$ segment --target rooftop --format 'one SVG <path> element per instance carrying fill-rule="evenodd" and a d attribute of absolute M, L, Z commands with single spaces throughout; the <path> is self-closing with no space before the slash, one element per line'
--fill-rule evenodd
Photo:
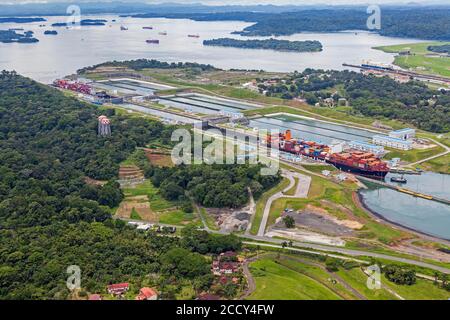
<path fill-rule="evenodd" d="M 388 141 L 400 143 L 410 145 L 413 143 L 410 141 L 405 140 L 398 138 L 391 137 L 389 136 L 376 135 L 372 137 L 375 141 L 375 139 L 380 139 Z"/>
<path fill-rule="evenodd" d="M 393 133 L 401 133 L 410 132 L 414 132 L 415 130 L 416 129 L 408 128 L 402 128 L 404 129 L 394 130 L 390 132 Z"/>

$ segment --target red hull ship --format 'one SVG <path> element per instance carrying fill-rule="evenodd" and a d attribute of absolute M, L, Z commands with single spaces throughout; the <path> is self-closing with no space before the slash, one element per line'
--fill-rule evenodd
<path fill-rule="evenodd" d="M 300 140 L 292 138 L 290 130 L 287 130 L 285 134 L 280 134 L 277 136 L 267 136 L 266 144 L 270 147 L 273 144 L 279 144 L 279 150 L 289 153 L 310 157 L 317 160 L 321 160 L 331 164 L 342 171 L 349 172 L 359 175 L 382 180 L 386 176 L 389 171 L 387 164 L 372 153 L 357 151 L 353 151 L 333 153 L 329 146 L 309 141 Z"/>

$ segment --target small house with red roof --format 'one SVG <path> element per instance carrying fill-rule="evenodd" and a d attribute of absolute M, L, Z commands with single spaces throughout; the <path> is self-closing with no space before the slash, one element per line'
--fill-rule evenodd
<path fill-rule="evenodd" d="M 156 300 L 158 299 L 158 295 L 156 291 L 152 288 L 146 287 L 142 287 L 144 288 L 141 288 L 138 296 L 136 296 L 136 300 L 141 300 L 139 301 L 146 300 Z"/>
<path fill-rule="evenodd" d="M 129 283 L 120 283 L 116 284 L 112 284 L 107 286 L 108 293 L 115 295 L 122 295 L 129 290 Z"/>

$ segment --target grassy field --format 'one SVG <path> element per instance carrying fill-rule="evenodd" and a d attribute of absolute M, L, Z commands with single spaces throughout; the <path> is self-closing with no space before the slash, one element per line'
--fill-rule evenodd
<path fill-rule="evenodd" d="M 447 154 L 447 155 L 433 159 L 423 163 L 421 163 L 419 167 L 424 170 L 431 171 L 433 171 L 443 173 L 450 174 L 450 154 Z"/>
<path fill-rule="evenodd" d="M 295 195 L 299 181 L 300 180 L 296 177 L 294 177 L 294 180 L 295 182 L 293 186 L 288 191 L 284 192 L 284 195 L 291 196 Z"/>
<path fill-rule="evenodd" d="M 199 208 L 199 214 L 201 214 L 208 228 L 209 228 L 212 230 L 217 230 L 221 229 L 215 224 L 215 221 L 213 217 L 209 214 L 208 213 L 205 208 Z"/>
<path fill-rule="evenodd" d="M 348 270 L 340 269 L 337 273 L 340 277 L 369 300 L 397 300 L 397 298 L 385 289 L 372 290 L 367 287 L 367 277 L 360 268 L 355 268 Z"/>
<path fill-rule="evenodd" d="M 171 202 L 166 200 L 159 194 L 159 190 L 147 179 L 145 182 L 132 188 L 124 188 L 125 202 L 127 197 L 147 196 L 150 206 L 151 211 L 157 216 L 158 222 L 167 224 L 182 225 L 193 222 L 199 222 L 197 217 L 193 214 L 184 212 L 178 209 L 176 202 Z M 130 218 L 140 220 L 141 218 L 137 212 L 134 215 L 132 210 Z"/>
<path fill-rule="evenodd" d="M 415 284 L 410 286 L 404 285 L 398 285 L 390 281 L 383 275 L 381 280 L 386 286 L 390 288 L 404 298 L 408 300 L 448 300 L 450 297 L 450 292 L 443 289 L 434 284 L 433 281 L 418 278 Z"/>
<path fill-rule="evenodd" d="M 285 178 L 279 183 L 279 184 L 266 192 L 259 198 L 256 204 L 256 210 L 255 215 L 253 219 L 252 224 L 250 231 L 250 233 L 254 235 L 258 232 L 261 222 L 265 205 L 269 197 L 276 193 L 281 191 L 286 188 L 289 184 L 289 180 Z"/>
<path fill-rule="evenodd" d="M 440 146 L 437 146 L 432 148 L 420 150 L 421 149 L 415 149 L 406 151 L 389 148 L 384 148 L 389 151 L 384 158 L 389 160 L 395 158 L 400 158 L 405 161 L 412 163 L 432 156 L 441 153 L 446 150 Z"/>
<path fill-rule="evenodd" d="M 278 264 L 270 258 L 264 258 L 250 264 L 250 269 L 256 283 L 256 290 L 248 297 L 249 299 L 266 300 L 336 300 L 341 299 L 337 294 L 324 285 L 312 278 L 291 269 L 283 265 Z"/>
<path fill-rule="evenodd" d="M 432 74 L 450 77 L 450 57 L 430 57 L 425 55 L 434 53 L 428 50 L 427 47 L 431 45 L 441 45 L 448 44 L 448 42 L 426 42 L 428 43 L 408 44 L 403 44 L 391 46 L 376 47 L 376 49 L 391 53 L 396 53 L 409 50 L 412 54 L 408 56 L 397 56 L 395 59 L 394 64 L 406 69 L 411 69 L 419 73 L 423 73 Z"/>
<path fill-rule="evenodd" d="M 335 167 L 330 165 L 306 165 L 302 164 L 302 167 L 309 171 L 320 174 L 323 172 L 321 171 L 327 170 L 331 172 L 336 171 L 337 171 Z"/>

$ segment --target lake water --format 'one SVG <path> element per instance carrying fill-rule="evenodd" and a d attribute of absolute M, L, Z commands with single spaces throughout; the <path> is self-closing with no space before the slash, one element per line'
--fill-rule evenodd
<path fill-rule="evenodd" d="M 393 55 L 370 48 L 374 46 L 418 42 L 414 40 L 385 37 L 365 32 L 318 33 L 306 33 L 278 38 L 293 40 L 319 40 L 324 46 L 323 52 L 309 53 L 279 52 L 268 50 L 260 50 L 203 46 L 202 40 L 223 37 L 246 39 L 237 35 L 230 35 L 232 31 L 241 30 L 251 24 L 237 21 L 217 22 L 200 22 L 188 20 L 120 18 L 116 16 L 90 16 L 82 18 L 99 18 L 108 20 L 107 26 L 85 26 L 78 29 L 54 28 L 59 34 L 55 36 L 47 36 L 43 34 L 55 22 L 65 22 L 67 17 L 47 17 L 46 27 L 38 27 L 43 23 L 21 24 L 0 24 L 0 29 L 21 28 L 34 31 L 40 42 L 33 44 L 0 44 L 0 69 L 15 70 L 36 80 L 47 83 L 57 78 L 73 73 L 80 68 L 108 61 L 144 58 L 151 58 L 171 62 L 194 62 L 211 64 L 221 68 L 256 69 L 285 72 L 308 68 L 343 69 L 342 62 L 360 64 L 362 60 L 370 60 L 385 63 L 392 63 Z M 146 39 L 159 39 L 160 44 L 146 44 Z M 201 38 L 188 38 L 187 34 L 198 34 Z M 128 27 L 129 31 L 120 31 L 120 25 Z M 152 26 L 154 30 L 143 30 L 143 26 Z M 165 31 L 167 36 L 158 34 Z"/>

